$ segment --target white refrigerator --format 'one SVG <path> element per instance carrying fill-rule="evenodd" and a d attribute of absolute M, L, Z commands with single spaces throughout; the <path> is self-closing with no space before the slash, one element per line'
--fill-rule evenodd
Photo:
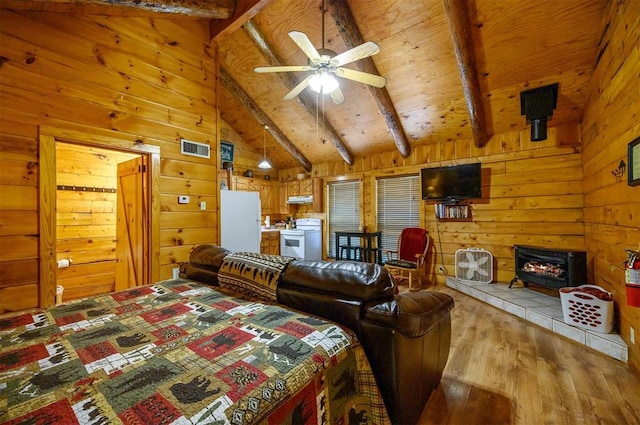
<path fill-rule="evenodd" d="M 261 229 L 261 210 L 259 192 L 252 192 L 220 190 L 220 216 L 221 246 L 233 252 L 249 252 L 260 253 Z"/>

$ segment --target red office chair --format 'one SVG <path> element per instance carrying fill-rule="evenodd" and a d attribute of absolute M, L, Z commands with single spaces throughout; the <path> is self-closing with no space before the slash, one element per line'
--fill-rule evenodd
<path fill-rule="evenodd" d="M 429 238 L 428 231 L 424 229 L 411 227 L 403 229 L 399 237 L 397 250 L 386 250 L 387 260 L 384 266 L 394 278 L 397 283 L 403 280 L 409 280 L 409 289 L 413 290 L 413 282 L 414 274 L 418 279 L 421 288 L 422 284 L 420 273 L 425 265 L 425 260 L 429 244 Z"/>

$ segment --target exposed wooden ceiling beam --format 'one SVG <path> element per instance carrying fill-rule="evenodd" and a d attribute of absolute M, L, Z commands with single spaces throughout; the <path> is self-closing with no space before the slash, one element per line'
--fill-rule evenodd
<path fill-rule="evenodd" d="M 312 168 L 312 164 L 308 160 L 284 134 L 278 127 L 260 108 L 239 85 L 224 68 L 220 67 L 219 72 L 220 76 L 220 80 L 224 87 L 232 93 L 247 109 L 252 116 L 260 123 L 269 127 L 268 131 L 280 145 L 292 155 L 296 160 L 307 172 L 311 172 Z"/>
<path fill-rule="evenodd" d="M 270 65 L 274 66 L 287 65 L 275 51 L 252 21 L 249 21 L 242 26 L 246 32 L 254 42 L 268 61 Z M 331 124 L 324 119 L 318 120 L 318 124 L 323 130 L 330 140 L 334 145 L 345 162 L 350 165 L 353 165 L 354 161 L 352 154 Z M 316 98 L 304 91 L 296 97 L 300 103 L 312 117 L 316 117 L 317 110 L 318 106 Z M 299 82 L 295 78 L 292 73 L 283 72 L 278 74 L 286 86 L 289 90 L 293 89 Z"/>
<path fill-rule="evenodd" d="M 480 148 L 486 145 L 490 137 L 486 124 L 487 120 L 477 72 L 477 67 L 471 31 L 472 30 L 467 1 L 455 0 L 443 0 L 450 27 L 454 48 L 462 83 L 465 99 L 469 112 L 473 136 L 475 145 Z"/>
<path fill-rule="evenodd" d="M 236 7 L 232 16 L 227 19 L 221 20 L 211 21 L 210 28 L 210 33 L 211 41 L 216 41 L 234 32 L 242 26 L 246 22 L 252 18 L 265 8 L 265 7 L 274 0 L 236 0 Z"/>
<path fill-rule="evenodd" d="M 398 150 L 403 158 L 407 158 L 411 152 L 411 147 L 406 137 L 396 110 L 390 97 L 386 89 L 369 86 L 371 92 L 374 97 L 390 131 Z M 350 9 L 346 1 L 342 0 L 328 0 L 328 10 L 335 21 L 338 29 L 348 49 L 358 46 L 364 42 L 363 38 L 356 24 Z M 357 67 L 361 71 L 375 74 L 379 73 L 372 59 L 369 57 L 355 62 Z"/>
<path fill-rule="evenodd" d="M 85 0 L 81 1 L 75 0 L 0 0 L 0 6 L 4 9 L 41 11 L 46 12 L 57 12 L 91 14 L 101 14 L 113 16 L 146 16 L 150 13 L 206 19 L 226 19 L 230 17 L 234 9 L 234 0 Z"/>

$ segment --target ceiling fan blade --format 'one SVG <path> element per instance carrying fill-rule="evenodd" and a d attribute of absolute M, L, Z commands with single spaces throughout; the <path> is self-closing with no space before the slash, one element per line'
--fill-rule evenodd
<path fill-rule="evenodd" d="M 283 100 L 289 100 L 294 98 L 299 94 L 309 85 L 309 81 L 313 76 L 315 74 L 310 74 L 297 85 L 288 93 L 284 96 Z"/>
<path fill-rule="evenodd" d="M 379 53 L 380 49 L 376 43 L 372 42 L 366 42 L 334 57 L 330 60 L 330 64 L 336 66 L 341 66 L 373 55 Z"/>
<path fill-rule="evenodd" d="M 345 99 L 343 94 L 339 87 L 335 88 L 330 94 L 330 96 L 332 99 L 334 103 L 339 105 L 345 102 Z"/>
<path fill-rule="evenodd" d="M 277 66 L 257 67 L 253 69 L 257 73 L 285 72 L 308 71 L 312 70 L 314 68 L 304 65 L 300 66 Z"/>
<path fill-rule="evenodd" d="M 354 70 L 347 68 L 337 68 L 335 71 L 335 75 L 344 78 L 352 80 L 374 86 L 380 88 L 384 87 L 386 84 L 386 78 L 381 76 Z"/>
<path fill-rule="evenodd" d="M 293 40 L 313 63 L 316 63 L 321 61 L 320 55 L 308 38 L 303 32 L 297 31 L 290 31 L 288 34 Z"/>

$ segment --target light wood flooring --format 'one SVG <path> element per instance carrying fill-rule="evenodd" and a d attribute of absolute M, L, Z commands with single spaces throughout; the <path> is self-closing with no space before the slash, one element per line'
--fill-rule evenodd
<path fill-rule="evenodd" d="M 624 363 L 584 347 L 450 288 L 440 286 L 432 289 L 450 294 L 455 300 L 456 305 L 452 311 L 452 344 L 449 358 L 441 384 L 434 392 L 420 418 L 419 424 L 524 424 L 640 424 L 640 378 Z"/>

